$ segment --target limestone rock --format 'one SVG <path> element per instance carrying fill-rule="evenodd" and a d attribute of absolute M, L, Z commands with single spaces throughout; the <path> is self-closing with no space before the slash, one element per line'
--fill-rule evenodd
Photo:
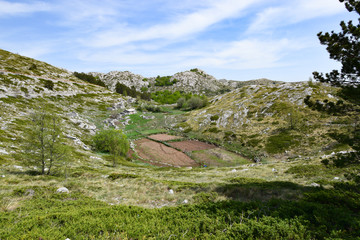
<path fill-rule="evenodd" d="M 69 193 L 70 192 L 66 187 L 62 187 L 60 188 L 59 188 L 55 191 L 58 193 Z"/>

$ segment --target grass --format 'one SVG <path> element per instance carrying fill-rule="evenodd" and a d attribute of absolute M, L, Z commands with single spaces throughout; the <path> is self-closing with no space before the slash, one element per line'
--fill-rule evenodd
<path fill-rule="evenodd" d="M 220 167 L 223 166 L 231 167 L 229 166 L 237 166 L 250 163 L 250 161 L 237 154 L 230 152 L 220 148 L 206 150 L 192 151 L 191 156 L 196 162 L 204 164 L 211 167 L 214 166 Z"/>
<path fill-rule="evenodd" d="M 135 160 L 122 159 L 116 167 L 112 167 L 109 155 L 86 151 L 69 140 L 68 144 L 72 146 L 72 156 L 68 163 L 56 163 L 53 176 L 43 176 L 30 164 L 20 157 L 21 145 L 19 140 L 27 124 L 26 115 L 43 101 L 51 105 L 55 112 L 62 115 L 66 125 L 66 133 L 76 136 L 88 145 L 92 145 L 90 133 L 69 123 L 67 113 L 74 111 L 100 128 L 111 113 L 106 108 L 112 105 L 120 96 L 116 94 L 104 93 L 85 94 L 98 89 L 84 85 L 72 86 L 84 92 L 75 96 L 49 97 L 28 99 L 23 97 L 1 98 L 0 147 L 11 154 L 0 154 L 0 239 L 7 239 L 195 239 L 356 239 L 359 235 L 359 188 L 345 179 L 344 174 L 357 169 L 353 166 L 340 169 L 326 167 L 320 164 L 322 152 L 318 154 L 318 149 L 313 149 L 308 159 L 294 154 L 272 156 L 265 153 L 259 145 L 267 145 L 271 149 L 292 150 L 296 148 L 307 152 L 314 146 L 297 142 L 297 131 L 277 132 L 273 130 L 284 127 L 284 119 L 267 116 L 260 122 L 244 121 L 245 126 L 221 128 L 217 126 L 230 140 L 210 139 L 208 135 L 199 133 L 199 128 L 192 121 L 180 122 L 189 119 L 207 120 L 199 117 L 199 111 L 185 113 L 167 106 L 164 113 L 149 113 L 156 118 L 148 121 L 140 116 L 142 112 L 130 116 L 130 123 L 125 130 L 130 139 L 158 133 L 182 133 L 171 128 L 176 125 L 190 130 L 187 136 L 221 145 L 226 149 L 199 151 L 192 154 L 202 154 L 219 166 L 202 168 L 161 168 L 148 165 Z M 327 141 L 327 128 L 338 128 L 324 124 L 334 120 L 327 115 L 318 121 L 313 119 L 315 113 L 310 113 L 307 120 L 310 124 L 306 133 L 316 147 L 323 147 L 322 143 Z M 260 104 L 252 103 L 253 108 L 263 108 L 267 101 L 260 96 L 278 93 L 275 88 L 269 92 L 257 89 L 256 98 Z M 239 94 L 229 93 L 232 98 L 242 101 L 253 95 L 249 88 L 239 89 Z M 209 105 L 209 124 L 221 120 L 222 112 Z M 56 189 L 65 186 L 70 190 L 70 194 L 57 194 Z M 336 123 L 347 124 L 352 122 L 337 116 Z M 223 101 L 222 109 L 236 106 Z M 262 160 L 260 165 L 252 162 L 256 156 Z M 278 103 L 275 110 L 283 111 L 285 107 Z M 334 144 L 333 149 L 343 149 L 347 147 Z M 313 182 L 320 183 L 321 187 L 310 187 Z M 269 134 L 273 134 L 273 138 L 266 140 Z M 36 63 L 38 70 L 42 68 L 41 64 Z M 254 118 L 258 111 L 251 111 Z M 245 158 L 234 153 L 239 151 Z M 14 69 L 20 71 L 14 62 Z M 270 129 L 263 133 L 270 124 Z M 250 140 L 249 145 L 244 144 Z"/>

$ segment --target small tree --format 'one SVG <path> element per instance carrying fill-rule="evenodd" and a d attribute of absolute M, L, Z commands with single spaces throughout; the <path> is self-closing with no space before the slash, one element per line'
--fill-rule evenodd
<path fill-rule="evenodd" d="M 356 105 L 353 109 L 344 109 L 348 116 L 354 115 L 355 121 L 355 127 L 347 133 L 347 137 L 341 137 L 342 133 L 334 134 L 334 137 L 337 141 L 349 144 L 356 152 L 354 153 L 349 153 L 335 158 L 342 162 L 347 161 L 353 163 L 360 163 L 360 129 L 357 123 L 359 119 L 360 91 L 360 17 L 357 24 L 354 24 L 351 20 L 347 23 L 341 21 L 340 25 L 342 29 L 341 33 L 336 33 L 333 31 L 330 33 L 325 33 L 319 32 L 318 37 L 321 44 L 327 46 L 326 50 L 330 53 L 330 58 L 340 62 L 342 66 L 340 73 L 338 70 L 334 70 L 324 76 L 322 73 L 314 72 L 313 74 L 315 79 L 324 82 L 328 82 L 334 85 L 342 88 L 342 96 Z M 346 9 L 350 12 L 354 12 L 358 15 L 360 15 L 360 0 L 339 0 L 340 2 L 344 2 Z M 360 172 L 358 171 L 358 176 L 360 176 Z"/>
<path fill-rule="evenodd" d="M 35 164 L 41 168 L 41 174 L 45 174 L 50 175 L 52 169 L 56 164 L 65 159 L 68 155 L 68 147 L 65 145 L 63 136 L 62 135 L 62 126 L 60 118 L 54 114 L 50 114 L 44 107 L 35 111 L 30 117 L 30 128 L 25 134 L 25 157 Z"/>
<path fill-rule="evenodd" d="M 129 143 L 125 134 L 123 134 L 121 130 L 110 129 L 106 130 L 98 131 L 94 137 L 94 140 L 95 146 L 98 151 L 108 152 L 111 154 L 113 162 L 113 166 L 115 167 L 118 161 L 119 157 L 125 157 L 129 150 Z"/>
<path fill-rule="evenodd" d="M 177 104 L 176 108 L 180 109 L 184 107 L 186 100 L 184 97 L 182 97 L 177 100 Z"/>
<path fill-rule="evenodd" d="M 299 111 L 293 107 L 290 107 L 290 109 L 288 109 L 286 117 L 286 120 L 288 124 L 289 129 L 293 130 L 297 128 L 301 123 L 302 119 L 302 117 Z"/>

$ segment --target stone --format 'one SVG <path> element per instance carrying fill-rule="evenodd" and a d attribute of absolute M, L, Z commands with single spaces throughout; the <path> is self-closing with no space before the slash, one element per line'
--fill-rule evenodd
<path fill-rule="evenodd" d="M 310 186 L 315 187 L 320 187 L 320 184 L 315 183 L 311 183 Z"/>
<path fill-rule="evenodd" d="M 69 193 L 69 191 L 66 187 L 62 187 L 60 188 L 59 188 L 55 191 L 58 193 Z"/>
<path fill-rule="evenodd" d="M 73 112 L 69 113 L 68 114 L 69 117 L 74 118 L 78 118 L 79 117 L 78 112 L 77 114 L 74 110 Z"/>
<path fill-rule="evenodd" d="M 186 198 L 183 202 L 183 204 L 187 204 L 188 202 L 188 200 Z"/>
<path fill-rule="evenodd" d="M 0 149 L 0 154 L 3 154 L 8 155 L 9 154 L 6 150 L 2 149 Z"/>
<path fill-rule="evenodd" d="M 24 194 L 24 195 L 29 196 L 31 197 L 35 195 L 35 191 L 32 189 L 27 189 Z"/>
<path fill-rule="evenodd" d="M 274 168 L 272 168 L 272 172 L 276 172 L 278 171 Z"/>
<path fill-rule="evenodd" d="M 231 172 L 237 172 L 237 170 L 236 169 L 232 169 Z"/>
<path fill-rule="evenodd" d="M 169 191 L 169 194 L 174 194 L 174 192 L 171 188 Z"/>
<path fill-rule="evenodd" d="M 334 177 L 334 180 L 339 180 L 341 178 L 337 177 Z"/>

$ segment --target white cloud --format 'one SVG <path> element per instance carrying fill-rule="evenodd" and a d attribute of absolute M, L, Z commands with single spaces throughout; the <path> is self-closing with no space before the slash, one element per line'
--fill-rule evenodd
<path fill-rule="evenodd" d="M 107 31 L 97 33 L 93 41 L 89 42 L 92 46 L 101 47 L 105 47 L 114 46 L 136 41 L 145 41 L 157 39 L 178 40 L 181 38 L 185 38 L 205 30 L 212 25 L 228 18 L 236 17 L 245 9 L 251 5 L 259 1 L 260 0 L 237 1 L 239 0 L 225 0 L 221 1 L 212 1 L 209 7 L 184 15 L 177 15 L 173 21 L 169 23 L 160 23 L 145 29 L 138 29 L 130 28 L 125 24 L 119 24 L 113 28 Z"/>
<path fill-rule="evenodd" d="M 338 0 L 318 0 L 314 1 L 304 0 L 295 0 L 291 1 L 287 1 L 282 4 L 275 7 L 270 7 L 265 9 L 257 15 L 256 19 L 250 26 L 248 32 L 255 33 L 266 30 L 271 29 L 275 29 L 284 26 L 289 25 L 303 21 L 319 17 L 329 16 L 343 12 L 345 9 L 342 5 Z"/>
<path fill-rule="evenodd" d="M 30 3 L 20 3 L 4 1 L 0 0 L 0 17 L 8 16 L 25 14 L 30 13 L 44 11 L 48 11 L 52 8 L 48 4 L 43 2 L 37 1 Z"/>
<path fill-rule="evenodd" d="M 258 39 L 247 39 L 226 43 L 217 43 L 201 42 L 191 47 L 152 52 L 147 52 L 140 49 L 134 50 L 134 46 L 130 45 L 124 45 L 121 49 L 101 50 L 97 50 L 93 52 L 83 52 L 79 57 L 82 61 L 115 64 L 121 68 L 133 68 L 144 69 L 152 67 L 158 69 L 165 65 L 168 71 L 173 73 L 181 70 L 195 67 L 206 68 L 217 68 L 238 70 L 247 69 L 260 69 L 283 66 L 293 64 L 288 59 L 286 60 L 287 55 L 307 47 L 305 43 L 301 43 L 296 40 L 283 39 L 266 41 Z"/>

